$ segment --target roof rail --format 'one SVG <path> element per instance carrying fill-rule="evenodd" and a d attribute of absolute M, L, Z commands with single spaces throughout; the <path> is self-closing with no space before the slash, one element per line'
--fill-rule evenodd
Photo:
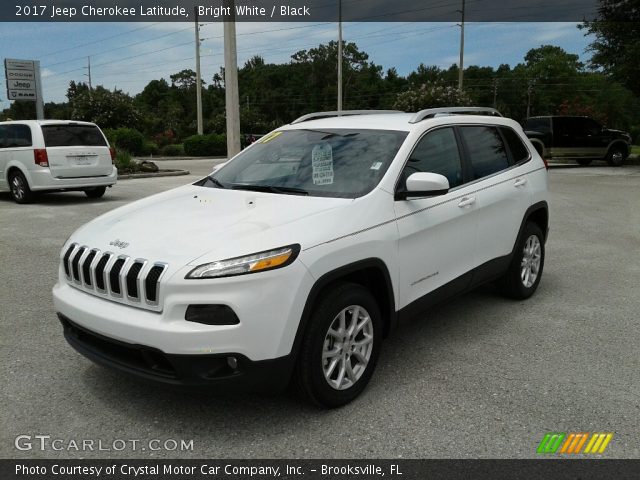
<path fill-rule="evenodd" d="M 331 111 L 317 112 L 304 115 L 291 122 L 291 124 L 295 124 L 315 119 L 331 117 L 348 116 L 358 115 L 377 114 L 386 114 L 405 113 L 397 110 L 343 110 L 341 111 Z"/>
<path fill-rule="evenodd" d="M 482 114 L 481 113 L 491 116 L 497 116 L 502 117 L 501 113 L 497 110 L 493 108 L 483 107 L 446 107 L 444 108 L 434 108 L 422 110 L 416 113 L 409 121 L 409 123 L 417 123 L 425 119 L 434 118 L 438 115 L 471 114 L 470 113 Z"/>

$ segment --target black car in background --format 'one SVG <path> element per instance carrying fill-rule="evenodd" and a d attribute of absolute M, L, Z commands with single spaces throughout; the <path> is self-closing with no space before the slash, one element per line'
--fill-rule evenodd
<path fill-rule="evenodd" d="M 570 116 L 540 116 L 527 118 L 523 123 L 523 129 L 540 154 L 547 159 L 568 159 L 575 160 L 581 165 L 587 165 L 597 159 L 605 159 L 609 165 L 616 166 L 622 165 L 630 153 L 631 136 L 625 132 L 606 128 L 590 117 Z"/>

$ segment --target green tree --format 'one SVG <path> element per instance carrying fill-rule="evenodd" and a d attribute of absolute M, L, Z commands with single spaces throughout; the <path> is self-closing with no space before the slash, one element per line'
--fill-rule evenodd
<path fill-rule="evenodd" d="M 624 85 L 636 94 L 640 96 L 640 0 L 600 0 L 600 6 L 598 10 L 598 18 L 594 21 L 584 23 L 579 27 L 596 38 L 590 45 L 590 50 L 593 54 L 589 65 L 595 69 L 600 69 Z"/>

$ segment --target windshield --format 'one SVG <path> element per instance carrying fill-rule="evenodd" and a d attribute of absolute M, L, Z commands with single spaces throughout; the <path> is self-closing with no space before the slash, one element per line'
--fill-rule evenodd
<path fill-rule="evenodd" d="M 379 182 L 388 168 L 408 133 L 406 132 L 375 130 L 328 129 L 318 130 L 304 129 L 300 130 L 276 131 L 262 138 L 254 145 L 240 154 L 230 163 L 196 184 L 205 187 L 253 190 L 266 192 L 330 197 L 355 198 L 370 192 Z"/>

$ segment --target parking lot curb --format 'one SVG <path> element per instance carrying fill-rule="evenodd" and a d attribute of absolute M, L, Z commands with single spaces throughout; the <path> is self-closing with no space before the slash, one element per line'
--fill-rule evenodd
<path fill-rule="evenodd" d="M 124 174 L 122 175 L 118 174 L 118 180 L 122 180 L 143 178 L 164 177 L 168 177 L 188 175 L 191 173 L 187 170 L 162 170 L 158 172 L 150 172 L 131 174 Z"/>

